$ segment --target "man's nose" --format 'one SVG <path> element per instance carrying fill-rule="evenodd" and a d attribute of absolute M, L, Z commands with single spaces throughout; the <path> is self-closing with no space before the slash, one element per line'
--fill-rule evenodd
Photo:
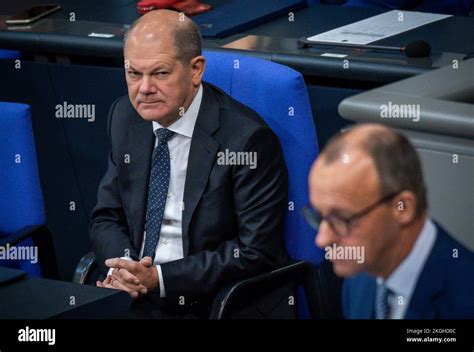
<path fill-rule="evenodd" d="M 317 235 L 316 233 L 315 242 L 316 246 L 320 248 L 324 248 L 331 245 L 336 242 L 337 238 L 332 229 L 327 222 L 328 221 L 323 220 L 320 225 L 319 228 Z"/>
<path fill-rule="evenodd" d="M 141 83 L 140 81 L 139 93 L 144 94 L 149 94 L 154 93 L 154 85 L 152 81 L 150 76 L 144 75 L 142 78 Z"/>

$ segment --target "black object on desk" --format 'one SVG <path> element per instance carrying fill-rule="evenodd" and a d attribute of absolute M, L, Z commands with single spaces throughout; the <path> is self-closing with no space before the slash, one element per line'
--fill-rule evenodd
<path fill-rule="evenodd" d="M 29 277 L 23 271 L 0 267 L 0 319 L 98 319 L 109 319 L 126 318 L 132 300 L 127 293 L 113 290 L 99 288 L 91 286 L 75 284 L 68 282 Z"/>
<path fill-rule="evenodd" d="M 413 41 L 403 46 L 390 46 L 367 44 L 357 44 L 347 43 L 329 42 L 315 41 L 309 40 L 304 37 L 298 40 L 297 43 L 299 49 L 302 49 L 313 46 L 332 47 L 346 49 L 368 50 L 392 52 L 397 52 L 405 54 L 407 57 L 416 58 L 421 58 L 430 56 L 431 52 L 431 47 L 429 43 L 423 40 L 419 40 Z"/>

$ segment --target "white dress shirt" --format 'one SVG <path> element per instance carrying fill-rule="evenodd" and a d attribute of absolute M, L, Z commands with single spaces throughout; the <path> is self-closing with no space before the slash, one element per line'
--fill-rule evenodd
<path fill-rule="evenodd" d="M 184 190 L 191 140 L 202 100 L 203 88 L 201 84 L 191 104 L 184 115 L 166 129 L 176 133 L 168 140 L 168 145 L 170 156 L 170 180 L 168 192 L 160 234 L 159 241 L 156 248 L 154 263 L 157 269 L 159 278 L 160 297 L 166 297 L 165 285 L 162 274 L 160 264 L 171 261 L 178 260 L 183 258 L 182 226 L 182 214 L 184 210 Z M 153 120 L 153 132 L 156 136 L 157 129 L 165 128 Z M 145 231 L 140 253 L 140 258 L 142 257 L 146 235 Z M 155 138 L 155 148 L 158 144 L 158 138 Z M 128 256 L 121 258 L 132 260 Z"/>
<path fill-rule="evenodd" d="M 388 302 L 390 310 L 389 319 L 404 319 L 406 312 L 409 305 L 419 277 L 423 269 L 436 240 L 437 234 L 436 227 L 430 219 L 427 219 L 413 247 L 408 255 L 385 281 L 381 277 L 377 278 L 377 284 L 385 284 L 392 293 L 388 298 Z"/>

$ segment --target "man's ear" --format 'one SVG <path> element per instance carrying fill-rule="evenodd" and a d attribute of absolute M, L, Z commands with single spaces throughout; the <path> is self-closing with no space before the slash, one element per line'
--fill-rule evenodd
<path fill-rule="evenodd" d="M 396 220 L 401 226 L 405 226 L 411 223 L 416 217 L 417 200 L 415 194 L 411 191 L 406 190 L 398 194 L 394 199 L 394 215 Z"/>
<path fill-rule="evenodd" d="M 191 60 L 192 78 L 193 85 L 197 86 L 201 83 L 203 75 L 205 70 L 206 64 L 206 59 L 202 56 L 197 56 Z"/>

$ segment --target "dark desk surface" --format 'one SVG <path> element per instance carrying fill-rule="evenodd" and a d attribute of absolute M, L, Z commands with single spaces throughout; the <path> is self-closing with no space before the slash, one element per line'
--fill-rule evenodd
<path fill-rule="evenodd" d="M 25 276 L 15 281 L 0 285 L 0 319 L 31 319 L 64 318 L 125 318 L 131 303 L 128 293 L 66 282 Z M 2 273 L 13 270 L 5 268 L 0 268 Z"/>
<path fill-rule="evenodd" d="M 321 57 L 323 51 L 314 49 L 297 50 L 296 39 L 330 30 L 383 12 L 379 10 L 327 5 L 314 5 L 295 12 L 293 23 L 284 16 L 234 35 L 221 39 L 204 38 L 204 47 L 209 49 L 242 50 L 242 53 L 259 56 L 293 67 L 307 76 L 326 77 L 386 83 L 417 74 L 451 63 L 453 59 L 462 59 L 467 53 L 474 52 L 474 17 L 452 17 L 379 41 L 379 44 L 401 46 L 413 40 L 420 39 L 426 40 L 431 44 L 433 53 L 431 59 L 408 59 L 399 54 L 361 53 L 351 53 L 348 57 L 352 64 L 350 71 L 342 68 L 341 59 Z M 8 2 L 0 5 L 0 47 L 42 53 L 50 53 L 71 57 L 79 55 L 100 58 L 120 58 L 122 54 L 122 36 L 125 30 L 138 16 L 136 9 L 136 1 L 124 0 L 86 0 L 79 2 L 68 0 L 55 1 L 63 6 L 62 10 L 43 20 L 24 28 L 7 28 L 3 20 L 25 7 L 43 3 L 39 0 L 26 0 L 21 2 Z M 116 35 L 109 39 L 89 37 L 90 32 L 109 33 Z M 71 12 L 75 13 L 75 22 L 68 21 Z M 220 3 L 216 0 L 208 3 Z"/>

